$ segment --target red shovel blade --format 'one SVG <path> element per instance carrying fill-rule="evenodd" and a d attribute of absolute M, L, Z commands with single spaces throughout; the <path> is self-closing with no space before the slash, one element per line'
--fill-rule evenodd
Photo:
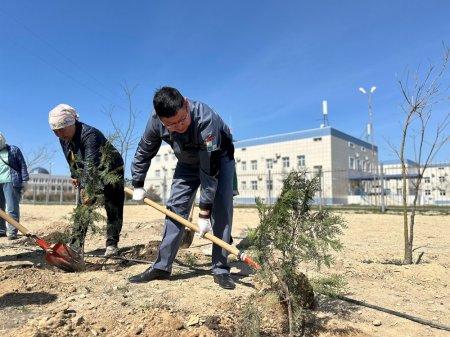
<path fill-rule="evenodd" d="M 83 257 L 64 243 L 56 243 L 50 250 L 46 252 L 45 258 L 48 263 L 56 266 L 59 268 L 68 272 L 77 272 L 85 270 L 85 265 Z"/>
<path fill-rule="evenodd" d="M 40 238 L 36 238 L 35 240 L 38 245 L 45 250 L 45 259 L 48 263 L 68 272 L 76 272 L 85 270 L 85 265 L 83 257 L 64 243 L 57 243 L 51 247 L 46 241 Z"/>

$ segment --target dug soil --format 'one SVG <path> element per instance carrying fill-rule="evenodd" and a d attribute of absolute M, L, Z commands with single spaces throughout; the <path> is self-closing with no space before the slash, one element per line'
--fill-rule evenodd
<path fill-rule="evenodd" d="M 13 242 L 0 237 L 0 336 L 156 336 L 243 336 L 259 330 L 261 336 L 287 336 L 284 309 L 273 294 L 264 294 L 251 270 L 240 262 L 232 261 L 232 274 L 238 287 L 232 291 L 220 289 L 213 281 L 210 269 L 211 247 L 207 240 L 195 238 L 190 248 L 179 251 L 170 281 L 157 281 L 136 285 L 128 282 L 128 277 L 144 271 L 149 265 L 144 262 L 155 260 L 163 226 L 163 216 L 144 205 L 125 206 L 124 224 L 120 244 L 121 256 L 135 261 L 99 258 L 104 252 L 105 238 L 100 234 L 89 234 L 86 242 L 87 270 L 81 273 L 66 273 L 47 265 L 40 250 L 23 237 Z M 347 281 L 346 296 L 444 324 L 450 324 L 450 216 L 435 215 L 417 216 L 416 223 L 415 259 L 423 252 L 422 261 L 419 265 L 404 266 L 400 264 L 402 253 L 402 217 L 398 215 L 362 214 L 343 213 L 348 225 L 342 238 L 346 249 L 336 257 L 336 264 L 331 271 L 343 275 Z M 314 313 L 315 318 L 308 321 L 304 336 L 448 336 L 449 333 L 380 312 L 339 301 L 320 298 Z M 72 206 L 41 206 L 23 205 L 21 222 L 35 232 L 54 242 L 64 238 L 70 227 L 68 217 Z M 233 236 L 236 244 L 246 236 L 247 230 L 258 225 L 258 217 L 255 209 L 237 208 L 234 217 Z M 260 320 L 247 313 L 255 309 L 260 312 Z"/>

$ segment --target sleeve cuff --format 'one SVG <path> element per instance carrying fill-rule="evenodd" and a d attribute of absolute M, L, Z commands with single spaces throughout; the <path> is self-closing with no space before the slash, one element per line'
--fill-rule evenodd
<path fill-rule="evenodd" d="M 200 202 L 199 204 L 199 208 L 203 210 L 207 210 L 210 211 L 212 210 L 212 203 L 206 203 Z"/>
<path fill-rule="evenodd" d="M 133 179 L 132 184 L 132 186 L 135 188 L 143 188 L 144 186 L 144 181 L 134 181 Z"/>

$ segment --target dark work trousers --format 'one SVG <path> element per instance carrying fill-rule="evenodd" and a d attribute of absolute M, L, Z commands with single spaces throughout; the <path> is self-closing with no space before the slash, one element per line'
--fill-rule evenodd
<path fill-rule="evenodd" d="M 233 210 L 233 177 L 235 166 L 235 162 L 224 155 L 221 159 L 218 177 L 218 184 L 216 192 L 211 215 L 211 219 L 213 230 L 213 234 L 217 237 L 228 243 L 231 237 Z M 166 206 L 175 213 L 187 219 L 198 188 L 200 184 L 199 167 L 178 163 L 174 173 L 170 196 Z M 179 248 L 185 227 L 178 222 L 166 217 L 163 238 L 159 248 L 158 255 L 153 267 L 157 269 L 165 270 L 170 272 L 172 268 L 172 264 L 175 258 Z M 230 269 L 227 262 L 227 252 L 218 246 L 213 245 L 212 256 L 212 270 L 214 274 L 218 274 L 229 273 Z"/>
<path fill-rule="evenodd" d="M 124 172 L 122 168 L 116 172 L 120 177 L 120 181 L 115 184 L 111 184 L 105 185 L 103 190 L 105 207 L 107 218 L 107 225 L 106 234 L 107 234 L 106 247 L 111 245 L 116 246 L 118 244 L 123 222 L 123 211 L 125 194 L 124 189 Z M 77 248 L 83 247 L 87 230 L 87 226 L 84 224 L 78 224 L 78 227 L 74 228 L 70 245 Z M 79 199 L 79 204 L 81 204 L 81 196 Z"/>

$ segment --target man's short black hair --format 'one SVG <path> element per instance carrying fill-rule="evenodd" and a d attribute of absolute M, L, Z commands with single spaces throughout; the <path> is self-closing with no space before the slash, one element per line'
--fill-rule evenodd
<path fill-rule="evenodd" d="M 160 117 L 164 117 L 169 118 L 175 116 L 178 111 L 183 107 L 184 98 L 178 90 L 174 88 L 170 87 L 161 87 L 155 92 L 153 100 L 153 104 L 156 114 Z"/>

